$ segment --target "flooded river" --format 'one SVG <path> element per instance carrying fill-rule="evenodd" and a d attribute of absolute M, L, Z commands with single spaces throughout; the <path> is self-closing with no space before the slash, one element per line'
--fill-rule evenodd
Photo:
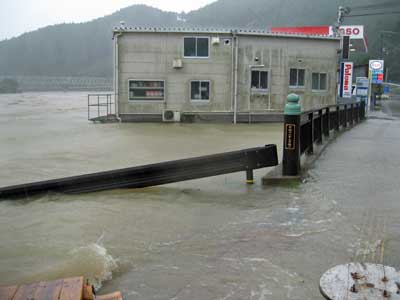
<path fill-rule="evenodd" d="M 351 259 L 379 259 L 374 242 L 379 243 L 380 237 L 371 239 L 371 249 L 361 246 L 356 224 L 345 210 L 341 202 L 347 195 L 336 197 L 329 184 L 320 184 L 319 177 L 326 182 L 334 182 L 336 178 L 315 170 L 306 184 L 296 187 L 264 187 L 259 183 L 267 169 L 255 171 L 256 185 L 250 186 L 245 185 L 245 174 L 239 173 L 137 190 L 119 190 L 73 196 L 53 194 L 17 201 L 0 201 L 0 284 L 29 282 L 81 275 L 88 277 L 103 293 L 119 289 L 126 299 L 319 299 L 318 280 L 324 271 L 336 264 L 346 263 Z M 16 95 L 0 95 L 0 187 L 21 183 L 215 153 L 275 143 L 281 150 L 282 124 L 238 125 L 220 124 L 91 124 L 86 119 L 86 93 L 29 93 Z M 366 258 L 356 255 L 360 249 L 364 249 Z M 337 190 L 342 183 L 336 181 Z"/>

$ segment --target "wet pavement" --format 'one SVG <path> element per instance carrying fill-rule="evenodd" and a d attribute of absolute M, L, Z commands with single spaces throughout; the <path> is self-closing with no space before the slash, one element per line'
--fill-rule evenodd
<path fill-rule="evenodd" d="M 0 203 L 0 283 L 35 281 L 82 274 L 99 284 L 101 294 L 120 289 L 126 299 L 322 299 L 318 286 L 320 276 L 331 267 L 351 261 L 368 262 L 383 262 L 400 269 L 400 222 L 399 179 L 400 121 L 381 112 L 356 127 L 346 131 L 333 141 L 316 163 L 305 183 L 298 186 L 286 187 L 261 187 L 260 178 L 267 170 L 256 173 L 257 184 L 250 186 L 243 184 L 244 174 L 240 173 L 140 190 L 121 190 L 75 196 L 47 195 L 26 201 Z M 65 96 L 64 102 L 56 104 L 46 100 L 60 95 L 30 96 L 20 101 L 39 103 L 52 113 L 32 114 L 32 105 L 28 110 L 15 99 L 6 99 L 12 104 L 8 115 L 3 109 L 0 115 L 0 140 L 9 147 L 2 150 L 0 177 L 2 183 L 14 183 L 38 177 L 43 178 L 85 171 L 93 171 L 143 162 L 217 152 L 268 143 L 282 144 L 281 125 L 183 125 L 174 126 L 127 124 L 90 125 L 84 121 L 84 103 L 74 100 L 78 95 Z M 5 129 L 4 124 L 14 125 L 12 135 Z M 67 109 L 73 104 L 77 110 Z"/>

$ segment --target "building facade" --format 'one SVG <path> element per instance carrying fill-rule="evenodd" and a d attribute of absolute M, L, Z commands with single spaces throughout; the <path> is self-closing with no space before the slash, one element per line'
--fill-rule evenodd
<path fill-rule="evenodd" d="M 268 33 L 261 31 L 227 30 L 166 29 L 162 28 L 123 28 L 114 29 L 114 64 L 116 104 L 117 117 L 124 121 L 214 121 L 247 122 L 276 121 L 281 119 L 287 95 L 293 92 L 299 94 L 304 110 L 336 102 L 339 39 L 325 36 L 312 36 Z"/>

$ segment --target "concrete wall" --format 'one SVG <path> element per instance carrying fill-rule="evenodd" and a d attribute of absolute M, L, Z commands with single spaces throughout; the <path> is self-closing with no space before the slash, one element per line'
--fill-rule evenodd
<path fill-rule="evenodd" d="M 303 109 L 307 110 L 317 106 L 335 103 L 336 87 L 337 54 L 336 50 L 339 46 L 339 42 L 328 40 L 296 39 L 292 38 L 280 38 L 270 37 L 266 38 L 244 37 L 241 36 L 239 42 L 239 106 L 241 111 L 248 111 L 250 106 L 250 111 L 261 111 L 274 110 L 283 111 L 287 95 L 294 92 L 300 96 Z M 264 65 L 264 69 L 269 71 L 269 90 L 265 93 L 252 93 L 250 87 L 251 69 L 258 70 L 257 64 Z M 290 68 L 305 69 L 305 88 L 289 88 L 289 78 Z M 313 91 L 311 83 L 312 72 L 323 73 L 327 73 L 327 91 Z M 259 61 L 255 62 L 255 57 L 259 57 Z"/>
<path fill-rule="evenodd" d="M 119 114 L 161 114 L 164 109 L 177 110 L 183 112 L 232 112 L 233 102 L 233 57 L 234 43 L 225 44 L 223 39 L 231 39 L 231 35 L 176 33 L 125 33 L 118 38 L 119 78 L 118 86 L 119 90 Z M 283 110 L 286 97 L 288 93 L 294 92 L 300 95 L 304 110 L 317 106 L 335 103 L 337 59 L 336 49 L 340 47 L 338 41 L 254 36 L 239 36 L 238 75 L 238 111 L 258 113 Z M 129 79 L 144 79 L 165 80 L 165 101 L 153 102 L 129 101 Z M 184 36 L 199 36 L 220 37 L 221 42 L 217 45 L 212 45 L 210 39 L 210 58 L 183 58 L 183 40 Z M 261 92 L 251 92 L 250 85 L 252 65 L 264 65 L 263 70 L 269 71 L 269 90 Z M 211 81 L 210 101 L 201 103 L 190 100 L 190 80 L 207 80 Z M 305 79 L 305 88 L 299 89 L 289 89 L 289 68 L 302 68 L 306 70 Z M 311 88 L 311 72 L 328 73 L 328 90 L 315 92 Z M 182 58 L 183 64 L 183 69 L 173 69 L 173 59 Z M 255 61 L 255 56 L 259 58 L 258 62 Z"/>
<path fill-rule="evenodd" d="M 163 109 L 167 109 L 191 112 L 225 112 L 231 110 L 232 43 L 226 45 L 222 42 L 217 46 L 210 45 L 210 58 L 183 58 L 183 36 L 194 36 L 193 34 L 151 33 L 137 33 L 135 34 L 125 34 L 119 37 L 119 112 L 124 114 L 135 113 L 161 113 Z M 141 103 L 129 101 L 128 84 L 129 79 L 154 79 L 165 80 L 165 101 L 156 103 L 146 102 Z M 190 80 L 207 80 L 211 81 L 210 101 L 201 103 L 190 100 Z M 184 67 L 180 69 L 173 69 L 173 59 L 182 58 Z"/>

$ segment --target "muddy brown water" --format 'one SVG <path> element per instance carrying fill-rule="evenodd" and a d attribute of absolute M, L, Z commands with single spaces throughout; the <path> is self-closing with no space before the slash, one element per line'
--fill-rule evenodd
<path fill-rule="evenodd" d="M 118 190 L 73 196 L 52 194 L 16 201 L 0 201 L 0 285 L 47 280 L 84 274 L 103 292 L 121 290 L 125 299 L 321 299 L 318 288 L 318 280 L 323 272 L 336 264 L 346 263 L 362 249 L 367 257 L 379 257 L 377 250 L 381 237 L 377 235 L 369 239 L 370 247 L 360 239 L 357 224 L 343 209 L 342 201 L 347 196 L 339 193 L 343 182 L 316 168 L 307 184 L 290 187 L 263 187 L 259 182 L 267 169 L 255 171 L 256 184 L 248 187 L 244 182 L 246 174 L 238 173 L 138 190 Z M 281 124 L 127 124 L 91 124 L 86 119 L 86 93 L 26 93 L 0 96 L 0 187 L 9 185 L 66 176 L 228 151 L 274 143 L 281 149 L 282 131 Z"/>

